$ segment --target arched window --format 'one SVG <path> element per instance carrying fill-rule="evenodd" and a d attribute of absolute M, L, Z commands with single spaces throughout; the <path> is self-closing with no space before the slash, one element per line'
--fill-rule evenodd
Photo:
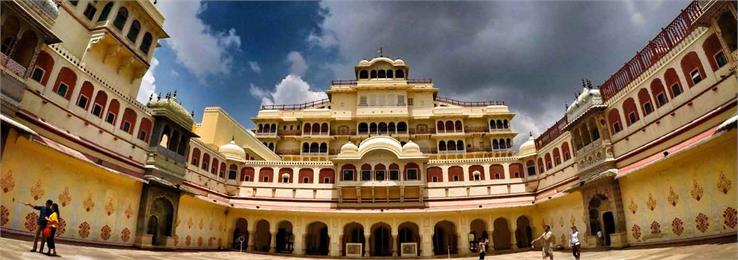
<path fill-rule="evenodd" d="M 445 126 L 443 122 L 442 121 L 438 121 L 437 126 L 437 131 L 440 132 L 445 132 Z"/>
<path fill-rule="evenodd" d="M 394 78 L 393 71 L 391 70 L 387 70 L 387 78 Z"/>
<path fill-rule="evenodd" d="M 446 121 L 445 126 L 447 132 L 455 132 L 454 125 L 453 121 Z"/>
<path fill-rule="evenodd" d="M 135 123 L 137 120 L 137 113 L 131 109 L 130 108 L 126 108 L 123 115 L 122 120 L 120 127 L 120 129 L 130 134 L 132 134 L 135 127 Z"/>
<path fill-rule="evenodd" d="M 341 176 L 343 181 L 354 181 L 356 180 L 354 175 L 355 171 L 355 166 L 350 164 L 345 164 L 347 165 L 343 165 L 341 169 Z"/>
<path fill-rule="evenodd" d="M 659 80 L 658 78 L 653 80 L 650 86 L 650 89 L 654 99 L 656 100 L 656 104 L 658 108 L 668 103 L 668 98 L 665 90 L 663 84 L 662 85 L 660 78 Z"/>
<path fill-rule="evenodd" d="M 448 168 L 448 171 L 449 181 L 455 182 L 458 181 L 464 181 L 464 179 L 463 168 L 459 166 L 452 166 Z"/>
<path fill-rule="evenodd" d="M 463 126 L 461 121 L 459 120 L 458 119 L 455 123 L 455 131 L 458 132 L 463 132 Z"/>
<path fill-rule="evenodd" d="M 271 124 L 270 131 L 272 133 L 276 133 L 276 124 Z"/>
<path fill-rule="evenodd" d="M 447 149 L 450 151 L 455 151 L 457 150 L 456 143 L 455 141 L 451 140 L 449 141 L 447 141 Z"/>
<path fill-rule="evenodd" d="M 93 87 L 91 83 L 89 81 L 85 81 L 82 86 L 79 93 L 76 104 L 79 107 L 85 110 L 87 110 L 92 96 L 93 91 Z"/>
<path fill-rule="evenodd" d="M 395 123 L 393 122 L 389 122 L 391 123 L 388 123 L 387 127 L 388 131 L 390 134 L 394 134 L 396 131 Z"/>
<path fill-rule="evenodd" d="M 320 131 L 321 134 L 328 134 L 329 132 L 329 125 L 327 123 L 323 123 L 321 126 Z"/>
<path fill-rule="evenodd" d="M 680 63 L 684 76 L 687 80 L 689 88 L 703 80 L 706 76 L 704 69 L 696 52 L 692 51 L 683 57 Z"/>
<path fill-rule="evenodd" d="M 507 129 L 509 128 L 508 121 L 506 118 L 504 121 L 503 119 L 503 129 Z"/>
<path fill-rule="evenodd" d="M 638 121 L 639 119 L 638 111 L 633 98 L 629 98 L 624 101 L 623 106 L 623 110 L 625 114 L 626 118 L 626 122 L 628 126 Z"/>
<path fill-rule="evenodd" d="M 17 18 L 13 16 L 8 16 L 3 23 L 0 32 L 2 36 L 2 47 L 1 49 L 3 54 L 9 55 L 14 45 L 17 40 L 17 36 L 20 29 L 20 24 Z"/>
<path fill-rule="evenodd" d="M 265 168 L 261 168 L 259 172 L 259 181 L 262 182 L 271 182 L 272 180 L 273 175 L 274 171 L 272 168 L 266 167 Z"/>
<path fill-rule="evenodd" d="M 708 58 L 711 67 L 714 72 L 723 66 L 728 62 L 727 58 L 723 51 L 722 47 L 716 35 L 712 34 L 711 36 L 707 38 L 703 44 L 703 49 L 705 54 Z"/>
<path fill-rule="evenodd" d="M 375 79 L 373 78 L 377 78 L 377 71 L 375 70 L 371 70 L 370 74 L 370 78 Z"/>
<path fill-rule="evenodd" d="M 362 79 L 367 79 L 368 77 L 368 72 L 365 70 L 361 70 L 359 73 L 359 78 Z"/>
<path fill-rule="evenodd" d="M 496 125 L 495 120 L 490 120 L 489 123 L 490 128 L 492 129 L 496 129 Z"/>
<path fill-rule="evenodd" d="M 280 180 L 281 183 L 291 183 L 292 181 L 293 170 L 290 168 L 283 168 L 279 170 Z"/>
<path fill-rule="evenodd" d="M 103 8 L 101 13 L 98 19 L 98 22 L 107 20 L 108 17 L 111 10 L 113 6 L 113 2 L 108 2 Z"/>
<path fill-rule="evenodd" d="M 504 173 L 504 168 L 502 165 L 498 164 L 494 164 L 490 166 L 490 173 L 491 179 L 503 179 L 505 178 Z"/>
<path fill-rule="evenodd" d="M 668 68 L 665 74 L 665 80 L 671 96 L 673 98 L 680 95 L 683 91 L 683 89 L 681 86 L 680 80 L 675 69 L 671 68 Z"/>
<path fill-rule="evenodd" d="M 211 174 L 217 175 L 218 171 L 219 161 L 217 158 L 212 158 L 211 168 L 210 170 Z"/>
<path fill-rule="evenodd" d="M 117 13 L 114 21 L 113 24 L 117 29 L 122 30 L 127 20 L 128 16 L 128 12 L 126 8 L 125 7 L 121 7 L 118 11 Z"/>
<path fill-rule="evenodd" d="M 378 73 L 378 78 L 384 78 L 388 77 L 386 75 L 386 71 L 384 70 L 379 70 Z"/>
<path fill-rule="evenodd" d="M 399 69 L 398 68 L 395 72 L 396 77 L 399 78 L 403 78 L 405 77 L 404 72 L 403 70 Z"/>
<path fill-rule="evenodd" d="M 528 160 L 526 163 L 527 172 L 528 176 L 532 176 L 536 175 L 535 163 L 531 160 Z"/>
<path fill-rule="evenodd" d="M 127 35 L 127 37 L 130 41 L 135 43 L 137 39 L 137 37 L 140 31 L 141 27 L 140 23 L 138 20 L 134 20 L 131 25 L 131 26 Z"/>
<path fill-rule="evenodd" d="M 360 123 L 358 127 L 359 133 L 367 133 L 368 131 L 368 127 L 366 123 Z"/>
<path fill-rule="evenodd" d="M 543 166 L 545 166 L 543 162 L 543 160 L 540 156 L 537 160 L 537 164 L 539 169 L 539 173 L 541 173 L 545 172 L 545 167 Z"/>
<path fill-rule="evenodd" d="M 75 73 L 70 69 L 64 66 L 60 71 L 57 77 L 53 90 L 55 93 L 69 100 L 76 84 L 77 77 Z"/>
<path fill-rule="evenodd" d="M 641 88 L 638 93 L 638 97 L 644 116 L 649 114 L 654 111 L 653 104 L 651 100 L 650 96 L 648 92 L 645 88 Z"/>
<path fill-rule="evenodd" d="M 151 33 L 147 32 L 148 33 L 145 33 L 142 39 L 142 41 L 139 48 L 143 53 L 148 54 L 153 41 L 153 37 Z"/>
<path fill-rule="evenodd" d="M 498 141 L 497 139 L 493 139 L 492 142 L 492 146 L 494 150 L 496 150 L 500 148 L 499 145 Z"/>
<path fill-rule="evenodd" d="M 229 167 L 228 175 L 228 179 L 235 180 L 238 172 L 238 168 L 235 164 L 231 164 Z"/>
<path fill-rule="evenodd" d="M 497 129 L 504 129 L 504 126 L 501 120 L 496 120 L 496 123 Z"/>
<path fill-rule="evenodd" d="M 370 133 L 377 133 L 377 124 L 375 123 L 370 123 L 369 130 Z"/>
<path fill-rule="evenodd" d="M 400 180 L 399 173 L 400 173 L 399 169 L 399 165 L 392 163 L 394 164 L 390 164 L 389 169 L 389 180 L 397 181 Z"/>
<path fill-rule="evenodd" d="M 302 148 L 302 152 L 304 153 L 308 153 L 310 152 L 310 148 L 308 143 L 303 143 Z"/>
<path fill-rule="evenodd" d="M 319 152 L 322 153 L 326 153 L 328 152 L 327 143 L 321 143 L 320 145 Z"/>
<path fill-rule="evenodd" d="M 225 178 L 226 166 L 225 162 L 221 162 L 219 168 L 219 177 L 221 178 Z"/>
<path fill-rule="evenodd" d="M 139 128 L 138 139 L 145 142 L 148 142 L 149 134 L 151 133 L 151 129 L 152 125 L 150 120 L 144 117 L 142 117 Z"/>
<path fill-rule="evenodd" d="M 549 170 L 553 168 L 550 152 L 549 154 L 548 152 L 545 156 L 546 170 Z"/>
<path fill-rule="evenodd" d="M 251 167 L 245 167 L 241 169 L 241 176 L 240 180 L 242 181 L 249 182 L 253 182 L 255 178 L 254 177 L 254 169 Z"/>
<path fill-rule="evenodd" d="M 320 134 L 320 125 L 317 123 L 313 123 L 311 129 L 311 133 L 312 135 L 316 135 Z"/>
<path fill-rule="evenodd" d="M 387 124 L 384 122 L 380 122 L 378 125 L 378 131 L 380 134 L 387 133 L 388 127 L 387 129 Z"/>
<path fill-rule="evenodd" d="M 13 60 L 17 62 L 25 68 L 29 67 L 33 58 L 35 54 L 36 46 L 38 46 L 39 38 L 33 30 L 28 30 L 23 33 L 20 39 L 17 43 L 11 56 Z"/>
<path fill-rule="evenodd" d="M 568 161 L 571 157 L 570 151 L 569 147 L 568 142 L 564 142 L 561 147 L 561 148 L 563 155 L 563 159 L 564 161 Z"/>
<path fill-rule="evenodd" d="M 610 129 L 613 134 L 620 132 L 622 129 L 622 125 L 619 111 L 617 109 L 613 109 L 608 112 L 608 116 L 607 116 L 610 127 Z"/>
<path fill-rule="evenodd" d="M 367 164 L 363 164 L 361 167 L 360 178 L 361 176 L 361 181 L 371 181 L 371 172 L 372 168 L 371 165 Z"/>
<path fill-rule="evenodd" d="M 268 145 L 268 148 L 273 151 L 274 151 L 275 147 L 273 142 L 272 144 L 271 141 Z"/>
<path fill-rule="evenodd" d="M 386 169 L 385 165 L 381 164 L 378 164 L 374 166 L 374 180 L 379 181 L 384 181 L 385 179 L 386 173 Z"/>
<path fill-rule="evenodd" d="M 458 140 L 456 146 L 457 144 L 457 150 L 459 151 L 463 151 L 465 149 L 464 142 L 463 140 Z"/>
<path fill-rule="evenodd" d="M 555 165 L 559 165 L 561 162 L 561 158 L 560 153 L 558 148 L 554 148 L 553 151 L 553 155 L 554 163 Z"/>
<path fill-rule="evenodd" d="M 446 151 L 447 149 L 445 141 L 439 141 L 438 147 L 439 151 L 439 152 Z"/>
<path fill-rule="evenodd" d="M 400 133 L 406 133 L 407 131 L 407 124 L 404 122 L 401 122 L 397 123 L 397 131 Z"/>
<path fill-rule="evenodd" d="M 205 153 L 203 156 L 202 160 L 201 169 L 207 171 L 208 171 L 209 167 L 210 158 L 209 154 Z"/>
<path fill-rule="evenodd" d="M 318 153 L 319 151 L 319 147 L 318 143 L 311 143 L 310 148 L 310 153 Z"/>
<path fill-rule="evenodd" d="M 42 50 L 39 53 L 37 57 L 34 69 L 31 75 L 32 79 L 38 82 L 42 85 L 46 86 L 47 83 L 54 66 L 54 60 L 49 54 Z"/>
<path fill-rule="evenodd" d="M 201 153 L 199 148 L 194 148 L 191 154 L 191 164 L 196 166 L 197 168 L 199 165 L 200 157 Z"/>
<path fill-rule="evenodd" d="M 115 125 L 116 120 L 119 109 L 119 103 L 116 99 L 112 99 L 108 108 L 108 111 L 105 118 L 105 121 L 110 124 Z"/>
<path fill-rule="evenodd" d="M 107 95 L 104 91 L 100 90 L 99 90 L 96 95 L 91 112 L 94 115 L 100 118 L 102 118 L 103 112 L 107 103 Z"/>
<path fill-rule="evenodd" d="M 512 148 L 511 139 L 510 140 L 509 138 L 505 140 L 506 145 L 506 149 L 508 149 Z"/>

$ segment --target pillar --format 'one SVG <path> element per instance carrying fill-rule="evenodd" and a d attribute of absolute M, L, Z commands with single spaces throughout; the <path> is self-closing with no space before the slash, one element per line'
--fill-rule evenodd
<path fill-rule="evenodd" d="M 489 229 L 490 230 L 487 230 L 488 235 L 488 239 L 487 252 L 491 252 L 494 248 L 494 244 L 493 229 Z M 490 228 L 492 228 L 493 225 L 491 225 Z"/>
<path fill-rule="evenodd" d="M 469 165 L 458 165 L 462 167 L 463 176 L 465 181 L 463 182 L 467 183 L 467 184 L 472 182 L 474 180 L 470 177 L 469 170 Z M 467 195 L 468 197 L 468 194 Z"/>
<path fill-rule="evenodd" d="M 294 240 L 293 249 L 293 254 L 300 256 L 304 256 L 306 253 L 305 244 L 307 239 L 305 234 L 304 233 L 300 231 L 295 233 L 293 229 Z"/>
<path fill-rule="evenodd" d="M 292 182 L 293 184 L 297 184 L 300 183 L 300 178 L 299 173 L 301 168 L 299 167 L 293 167 L 292 170 L 293 171 L 292 176 Z"/>
<path fill-rule="evenodd" d="M 329 234 L 329 242 L 330 240 L 329 249 L 329 256 L 334 257 L 340 257 L 341 255 L 341 244 L 342 234 L 338 233 L 333 233 Z"/>
<path fill-rule="evenodd" d="M 270 226 L 270 231 L 269 231 L 271 235 L 270 237 L 269 252 L 270 253 L 275 253 L 276 251 L 276 241 L 277 229 L 276 225 L 278 225 L 278 223 L 273 224 L 275 225 Z"/>
<path fill-rule="evenodd" d="M 364 253 L 365 251 L 364 257 L 369 257 L 371 256 L 370 251 L 370 242 L 371 234 L 370 232 L 366 232 L 366 228 L 364 234 L 364 236 L 365 243 L 364 244 Z"/>
<path fill-rule="evenodd" d="M 320 180 L 319 179 L 319 173 L 321 169 L 322 168 L 312 168 L 313 172 L 313 184 L 318 184 L 322 181 Z"/>
<path fill-rule="evenodd" d="M 249 235 L 247 243 L 247 252 L 253 252 L 255 248 L 254 249 L 255 231 L 249 231 L 248 233 Z M 249 230 L 253 230 L 255 229 L 251 229 Z"/>
<path fill-rule="evenodd" d="M 509 170 L 509 165 L 511 164 L 507 163 L 502 164 L 503 167 L 504 179 L 509 179 L 511 178 Z"/>
<path fill-rule="evenodd" d="M 421 243 L 420 248 L 422 257 L 432 257 L 433 255 L 432 241 L 433 239 L 433 230 L 429 228 L 424 230 L 421 234 Z"/>
<path fill-rule="evenodd" d="M 459 256 L 464 256 L 469 254 L 472 253 L 469 249 L 469 245 L 470 241 L 469 240 L 468 235 L 470 232 L 470 228 L 469 223 L 465 224 L 462 222 L 459 227 L 459 233 L 457 234 L 459 237 L 457 247 L 457 251 Z"/>
<path fill-rule="evenodd" d="M 443 166 L 441 166 L 442 172 L 442 179 L 444 184 L 448 184 L 449 180 L 448 173 L 449 166 L 445 165 Z"/>
<path fill-rule="evenodd" d="M 511 249 L 518 249 L 516 237 L 516 229 L 517 229 L 515 220 L 514 219 L 511 223 L 512 228 L 511 229 Z"/>
<path fill-rule="evenodd" d="M 273 174 L 272 183 L 279 183 L 280 178 L 281 180 L 281 175 L 279 171 L 281 169 L 279 168 L 272 167 Z"/>
<path fill-rule="evenodd" d="M 398 246 L 399 248 L 398 242 L 399 236 L 399 232 L 398 228 L 393 226 L 391 232 L 390 243 L 391 241 L 391 256 L 396 257 L 398 256 L 398 250 L 399 252 Z"/>

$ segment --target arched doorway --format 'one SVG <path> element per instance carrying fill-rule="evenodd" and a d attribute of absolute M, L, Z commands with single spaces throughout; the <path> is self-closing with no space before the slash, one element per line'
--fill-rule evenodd
<path fill-rule="evenodd" d="M 434 229 L 433 240 L 433 244 L 434 254 L 436 255 L 457 254 L 458 249 L 457 246 L 457 239 L 456 228 L 454 224 L 449 221 L 441 221 L 435 225 Z"/>
<path fill-rule="evenodd" d="M 306 247 L 306 255 L 328 255 L 329 249 L 329 243 L 328 228 L 326 224 L 322 222 L 314 222 L 308 225 L 307 230 L 305 237 Z"/>
<path fill-rule="evenodd" d="M 598 238 L 597 243 L 599 245 L 609 245 L 609 236 L 604 234 L 605 231 L 602 229 L 602 225 L 600 217 L 601 208 L 607 199 L 607 197 L 601 194 L 597 194 L 591 198 L 588 204 L 588 214 L 590 234 L 596 236 L 598 232 L 602 232 L 603 238 Z"/>
<path fill-rule="evenodd" d="M 371 256 L 391 256 L 392 249 L 391 240 L 391 228 L 388 224 L 384 223 L 378 223 L 373 225 L 371 229 L 371 238 L 370 242 L 371 246 Z"/>
<path fill-rule="evenodd" d="M 503 250 L 511 248 L 511 236 L 508 224 L 508 221 L 504 218 L 497 218 L 493 224 L 493 232 L 494 250 Z"/>
<path fill-rule="evenodd" d="M 488 238 L 487 225 L 485 221 L 481 219 L 474 219 L 470 224 L 470 232 L 474 235 L 474 239 L 470 241 L 470 249 L 472 249 L 472 252 L 478 252 L 477 245 L 480 242 Z"/>
<path fill-rule="evenodd" d="M 242 218 L 238 218 L 236 221 L 235 227 L 233 231 L 232 242 L 232 248 L 239 250 L 244 249 L 242 250 L 247 250 L 248 240 L 248 223 L 246 219 Z"/>
<path fill-rule="evenodd" d="M 150 234 L 152 235 L 152 245 L 165 245 L 165 236 L 172 236 L 172 227 L 174 215 L 174 211 L 172 203 L 168 200 L 162 197 L 159 197 L 153 201 L 151 208 L 148 225 Z"/>
<path fill-rule="evenodd" d="M 407 255 L 407 253 L 403 254 L 404 249 L 402 246 L 403 243 L 415 243 L 416 255 L 419 256 L 420 254 L 420 250 L 419 246 L 420 244 L 419 227 L 415 223 L 409 222 L 405 222 L 400 224 L 398 228 L 398 242 L 396 246 L 399 250 L 398 255 L 400 256 Z"/>
<path fill-rule="evenodd" d="M 604 232 L 603 231 L 604 242 L 606 246 L 610 246 L 611 243 L 610 238 L 610 234 L 616 233 L 615 232 L 615 223 L 614 216 L 612 212 L 608 211 L 603 214 L 603 218 Z"/>
<path fill-rule="evenodd" d="M 288 221 L 281 221 L 278 225 L 277 233 L 275 238 L 276 242 L 276 247 L 275 251 L 279 253 L 292 253 L 294 246 L 294 242 L 293 229 L 292 224 Z"/>
<path fill-rule="evenodd" d="M 532 229 L 530 225 L 529 219 L 525 216 L 521 216 L 517 218 L 516 223 L 517 228 L 515 232 L 516 236 L 517 244 L 518 248 L 526 248 L 530 247 L 532 240 Z"/>
<path fill-rule="evenodd" d="M 270 248 L 271 235 L 269 228 L 270 225 L 268 221 L 264 220 L 260 220 L 256 226 L 254 237 L 254 251 L 264 252 L 268 252 Z"/>
<path fill-rule="evenodd" d="M 362 225 L 356 222 L 352 222 L 344 226 L 342 244 L 343 255 L 346 256 L 347 252 L 346 252 L 346 243 L 362 243 L 362 251 L 357 253 L 363 255 L 365 251 L 364 249 L 366 246 L 364 234 L 364 229 Z M 349 253 L 355 253 L 353 252 L 348 252 Z"/>

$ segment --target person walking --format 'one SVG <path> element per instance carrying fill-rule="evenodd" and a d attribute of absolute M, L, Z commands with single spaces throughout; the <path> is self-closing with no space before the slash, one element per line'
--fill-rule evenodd
<path fill-rule="evenodd" d="M 47 222 L 46 218 L 52 213 L 50 213 L 53 202 L 52 200 L 47 200 L 44 206 L 34 206 L 28 202 L 24 204 L 34 209 L 39 211 L 39 215 L 37 219 L 37 227 L 34 238 L 33 246 L 30 252 L 35 252 L 37 248 L 37 244 L 40 237 L 41 243 L 40 248 L 38 252 L 42 252 L 44 247 L 44 239 L 41 233 L 46 226 Z"/>
<path fill-rule="evenodd" d="M 484 260 L 486 255 L 488 243 L 489 239 L 485 238 L 481 240 L 478 246 L 479 254 L 479 260 Z"/>
<path fill-rule="evenodd" d="M 550 229 L 550 225 L 545 225 L 544 229 L 544 233 L 539 237 L 535 239 L 531 242 L 531 248 L 535 247 L 532 244 L 539 240 L 542 240 L 542 255 L 543 255 L 542 259 L 546 259 L 550 257 L 551 260 L 555 259 L 554 258 L 553 251 L 553 235 Z"/>
<path fill-rule="evenodd" d="M 570 242 L 572 250 L 572 253 L 576 260 L 580 260 L 580 250 L 581 244 L 579 238 L 579 234 L 576 226 L 572 226 L 571 229 L 571 235 Z"/>
<path fill-rule="evenodd" d="M 49 235 L 46 239 L 48 247 L 47 255 L 52 256 L 58 256 L 55 247 L 55 237 L 59 220 L 60 213 L 58 204 L 54 203 L 51 208 L 51 213 L 49 217 L 47 217 L 47 222 L 48 222 L 47 226 L 51 228 L 51 231 Z"/>

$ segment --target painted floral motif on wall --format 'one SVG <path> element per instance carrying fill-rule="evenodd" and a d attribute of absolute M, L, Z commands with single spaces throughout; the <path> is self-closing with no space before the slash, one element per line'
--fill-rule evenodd
<path fill-rule="evenodd" d="M 180 224 L 180 220 L 178 217 L 175 221 L 175 228 L 178 228 Z"/>
<path fill-rule="evenodd" d="M 113 203 L 113 199 L 111 198 L 109 198 L 109 199 L 105 206 L 105 210 L 107 215 L 109 216 L 113 214 L 115 210 L 115 207 Z"/>
<path fill-rule="evenodd" d="M 89 212 L 94 208 L 95 204 L 90 193 L 89 192 L 87 197 L 83 202 L 83 206 L 86 211 Z"/>
<path fill-rule="evenodd" d="M 11 191 L 15 187 L 15 183 L 12 170 L 8 170 L 7 172 L 0 177 L 0 186 L 5 194 Z"/>
<path fill-rule="evenodd" d="M 177 246 L 179 241 L 179 238 L 177 234 L 175 234 L 172 236 L 174 243 L 174 245 Z"/>
<path fill-rule="evenodd" d="M 0 226 L 5 226 L 9 221 L 9 211 L 4 205 L 0 205 Z"/>
<path fill-rule="evenodd" d="M 38 214 L 34 212 L 33 212 L 26 215 L 25 220 L 24 227 L 29 231 L 35 231 L 37 228 L 37 224 Z"/>
<path fill-rule="evenodd" d="M 198 247 L 202 247 L 203 241 L 202 237 L 198 237 L 197 241 L 197 245 Z"/>
<path fill-rule="evenodd" d="M 199 221 L 198 226 L 200 230 L 202 230 L 204 226 L 203 220 L 202 217 Z"/>
<path fill-rule="evenodd" d="M 650 230 L 651 234 L 659 234 L 661 233 L 660 224 L 658 222 L 654 221 L 651 223 Z"/>
<path fill-rule="evenodd" d="M 725 174 L 722 172 L 721 171 L 717 184 L 717 189 L 725 194 L 729 191 L 732 185 L 732 182 L 726 178 Z"/>
<path fill-rule="evenodd" d="M 58 237 L 64 234 L 65 233 L 67 224 L 65 219 L 60 217 L 57 226 L 56 236 Z"/>
<path fill-rule="evenodd" d="M 121 232 L 121 239 L 123 242 L 127 242 L 130 238 L 130 234 L 131 234 L 130 230 L 126 227 Z"/>
<path fill-rule="evenodd" d="M 90 225 L 85 221 L 84 221 L 77 227 L 79 228 L 78 235 L 82 238 L 86 238 L 89 236 L 90 232 Z"/>
<path fill-rule="evenodd" d="M 213 224 L 212 218 L 209 224 L 209 230 L 212 231 L 214 227 L 214 222 Z M 563 216 L 562 219 L 563 221 Z"/>
<path fill-rule="evenodd" d="M 133 210 L 130 203 L 129 202 L 128 206 L 124 212 L 124 213 L 126 217 L 126 219 L 130 219 L 130 218 L 133 214 Z"/>
<path fill-rule="evenodd" d="M 561 234 L 560 239 L 562 247 L 563 246 L 567 246 L 568 243 L 566 243 L 566 236 L 565 234 Z"/>
<path fill-rule="evenodd" d="M 696 216 L 695 221 L 697 229 L 704 233 L 709 227 L 709 223 L 708 218 L 705 214 L 701 213 L 700 213 Z"/>
<path fill-rule="evenodd" d="M 675 218 L 672 222 L 672 229 L 673 233 L 679 236 L 683 233 L 684 229 L 683 224 L 684 224 L 682 220 L 679 218 Z"/>
<path fill-rule="evenodd" d="M 731 207 L 729 207 L 724 210 L 723 214 L 724 224 L 732 229 L 734 229 L 738 223 L 738 213 L 736 209 Z"/>
<path fill-rule="evenodd" d="M 639 225 L 635 224 L 634 224 L 631 229 L 632 235 L 636 240 L 640 239 L 641 235 L 641 229 Z"/>
<path fill-rule="evenodd" d="M 185 245 L 189 247 L 191 244 L 191 236 L 189 235 L 187 235 L 185 239 Z"/>
<path fill-rule="evenodd" d="M 62 207 L 65 207 L 70 204 L 72 199 L 71 196 L 69 189 L 69 187 L 65 187 L 64 191 L 58 195 L 58 201 Z"/>
<path fill-rule="evenodd" d="M 108 225 L 104 225 L 101 229 L 101 231 L 100 235 L 101 239 L 105 240 L 106 241 L 110 238 L 112 230 L 111 229 Z"/>
<path fill-rule="evenodd" d="M 212 237 L 211 236 L 208 240 L 208 247 L 212 247 L 213 246 L 214 238 Z"/>
<path fill-rule="evenodd" d="M 698 201 L 700 201 L 702 197 L 704 192 L 703 187 L 696 181 L 698 180 L 693 180 L 693 184 L 690 194 L 692 198 Z"/>
<path fill-rule="evenodd" d="M 188 220 L 188 229 L 191 229 L 193 225 L 193 220 L 191 216 L 190 216 Z"/>
<path fill-rule="evenodd" d="M 636 214 L 637 209 L 638 211 L 638 206 L 634 201 L 632 198 L 630 201 L 629 207 L 628 205 L 629 210 L 633 213 L 631 214 Z"/>
<path fill-rule="evenodd" d="M 670 204 L 675 207 L 678 204 L 679 196 L 678 194 L 674 192 L 673 187 L 669 187 L 670 191 L 668 196 L 667 199 Z"/>
<path fill-rule="evenodd" d="M 45 193 L 41 180 L 42 179 L 38 179 L 36 183 L 30 188 L 30 194 L 34 201 L 40 199 Z"/>
<path fill-rule="evenodd" d="M 649 209 L 652 211 L 655 209 L 657 203 L 655 199 L 653 197 L 651 193 L 649 193 L 647 203 L 646 203 Z"/>

